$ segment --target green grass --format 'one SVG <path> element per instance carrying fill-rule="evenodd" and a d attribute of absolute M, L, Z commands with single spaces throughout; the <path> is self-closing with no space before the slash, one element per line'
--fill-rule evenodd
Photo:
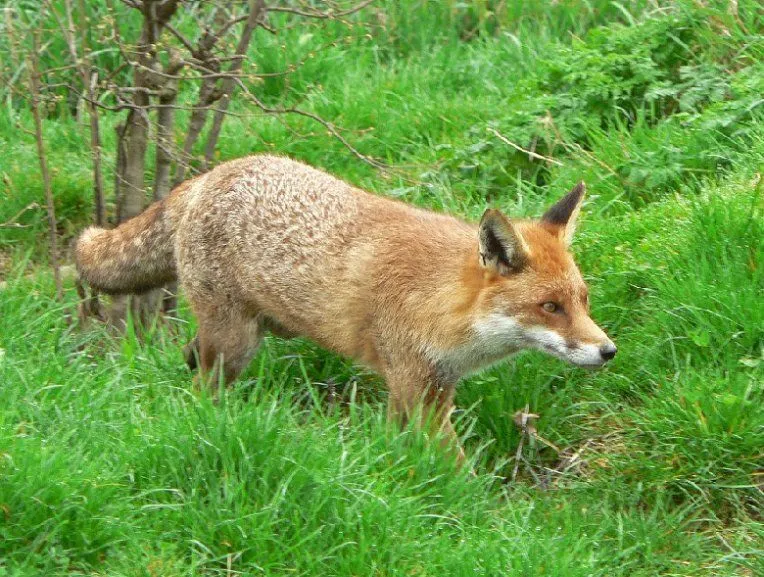
<path fill-rule="evenodd" d="M 263 116 L 240 100 L 220 139 L 220 160 L 265 150 L 291 154 L 375 191 L 474 219 L 490 204 L 516 215 L 533 215 L 582 177 L 590 190 L 573 249 L 591 288 L 593 314 L 619 345 L 619 357 L 603 372 L 583 371 L 531 352 L 464 382 L 458 392 L 458 425 L 477 476 L 458 470 L 415 430 L 398 434 L 385 423 L 385 387 L 378 377 L 305 341 L 268 340 L 244 376 L 217 404 L 193 392 L 180 350 L 196 329 L 188 310 L 139 339 L 67 322 L 77 296 L 69 285 L 64 304 L 56 304 L 46 263 L 44 211 L 33 207 L 18 219 L 23 228 L 0 228 L 0 379 L 0 576 L 65 575 L 153 576 L 228 575 L 356 575 L 753 576 L 764 572 L 763 474 L 764 452 L 764 248 L 764 133 L 762 21 L 755 2 L 739 1 L 736 19 L 725 2 L 577 2 L 388 3 L 348 27 L 334 24 L 292 29 L 279 38 L 259 34 L 257 56 L 265 72 L 317 51 L 290 85 L 273 81 L 257 87 L 265 99 L 295 101 L 344 127 L 355 147 L 396 167 L 386 175 L 361 162 L 308 118 Z M 62 237 L 66 243 L 88 222 L 92 208 L 87 132 L 63 111 L 52 111 L 45 124 Z M 17 101 L 0 112 L 0 223 L 43 196 L 27 110 Z M 512 416 L 526 407 L 540 415 L 536 428 L 545 441 L 522 438 Z M 502 143 L 488 128 L 556 160 L 560 165 L 538 162 Z M 105 161 L 112 168 L 115 118 L 103 118 Z M 338 36 L 350 39 L 324 50 L 317 49 Z"/>

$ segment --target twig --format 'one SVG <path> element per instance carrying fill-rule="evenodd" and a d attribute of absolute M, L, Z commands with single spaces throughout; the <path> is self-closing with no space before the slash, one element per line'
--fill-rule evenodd
<path fill-rule="evenodd" d="M 561 461 L 562 469 L 558 472 L 564 473 L 566 472 L 575 465 L 579 462 L 581 456 L 591 443 L 591 439 L 585 440 L 585 443 L 569 458 L 565 459 Z"/>
<path fill-rule="evenodd" d="M 316 114 L 295 107 L 283 108 L 270 107 L 266 105 L 261 101 L 238 79 L 236 81 L 249 99 L 265 113 L 274 114 L 292 114 L 309 118 L 322 125 L 354 155 L 364 162 L 380 170 L 390 170 L 389 166 L 370 157 L 361 153 L 349 142 L 342 135 L 333 124 Z"/>
<path fill-rule="evenodd" d="M 8 220 L 0 224 L 0 228 L 25 228 L 29 225 L 23 225 L 17 222 L 16 221 L 26 212 L 35 208 L 40 208 L 40 205 L 36 202 L 32 202 L 18 212 Z"/>
<path fill-rule="evenodd" d="M 496 130 L 488 126 L 487 130 L 493 134 L 499 139 L 506 144 L 517 150 L 526 154 L 530 157 L 545 161 L 560 166 L 564 164 L 552 158 L 544 156 L 524 148 L 512 142 Z"/>
<path fill-rule="evenodd" d="M 558 142 L 569 151 L 573 149 L 578 151 L 601 167 L 608 171 L 611 175 L 616 177 L 619 181 L 623 181 L 623 180 L 614 169 L 575 142 L 569 143 L 565 140 L 557 127 L 551 114 L 548 110 L 544 119 L 544 124 L 550 126 L 554 132 Z"/>
<path fill-rule="evenodd" d="M 515 461 L 511 477 L 512 482 L 514 482 L 516 478 L 518 472 L 522 454 L 525 438 L 525 434 L 521 434 L 521 438 L 516 451 L 515 457 Z"/>
<path fill-rule="evenodd" d="M 599 159 L 590 152 L 583 148 L 580 144 L 573 142 L 569 143 L 564 140 L 560 142 L 562 146 L 569 150 L 574 149 L 582 154 L 607 171 L 613 176 L 621 180 L 621 178 L 615 170 L 603 161 Z"/>
<path fill-rule="evenodd" d="M 192 55 L 197 56 L 197 51 L 205 47 L 202 43 L 209 44 L 208 50 L 212 48 L 223 35 L 232 27 L 239 23 L 246 21 L 249 16 L 245 15 L 230 19 L 226 22 L 213 34 L 206 32 L 202 37 L 199 47 L 195 47 L 187 38 L 169 23 L 165 24 L 166 29 L 175 36 L 189 51 Z"/>
<path fill-rule="evenodd" d="M 276 12 L 289 13 L 305 17 L 317 19 L 335 19 L 350 15 L 363 9 L 375 1 L 376 0 L 366 0 L 353 7 L 339 12 L 311 10 L 306 10 L 284 6 L 276 6 L 267 8 L 269 12 Z"/>
<path fill-rule="evenodd" d="M 511 480 L 514 482 L 518 472 L 525 440 L 529 436 L 534 435 L 536 431 L 532 421 L 539 416 L 536 414 L 529 413 L 529 406 L 527 403 L 524 410 L 516 412 L 512 420 L 521 431 L 521 438 L 515 456 L 515 462 L 512 473 Z"/>

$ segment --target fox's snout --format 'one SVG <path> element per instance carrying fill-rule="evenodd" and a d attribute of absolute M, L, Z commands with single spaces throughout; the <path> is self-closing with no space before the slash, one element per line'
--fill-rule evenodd
<path fill-rule="evenodd" d="M 614 358 L 617 352 L 617 348 L 613 342 L 605 336 L 603 341 L 599 344 L 591 343 L 584 343 L 569 345 L 561 349 L 554 351 L 548 351 L 564 360 L 581 367 L 598 368 L 602 366 Z"/>
<path fill-rule="evenodd" d="M 595 368 L 601 367 L 614 358 L 617 352 L 617 348 L 613 342 L 608 339 L 606 342 L 598 347 L 592 344 L 592 348 L 596 348 L 596 353 L 592 353 L 590 360 L 576 363 L 575 359 L 573 362 L 579 366 Z"/>
<path fill-rule="evenodd" d="M 531 348 L 535 348 L 560 359 L 580 367 L 597 368 L 602 366 L 616 356 L 617 347 L 601 328 L 589 316 L 582 316 L 565 330 L 556 329 L 548 326 L 538 325 L 525 329 L 525 341 Z"/>
<path fill-rule="evenodd" d="M 597 342 L 582 342 L 572 341 L 563 337 L 558 332 L 540 327 L 536 327 L 528 331 L 527 336 L 531 346 L 567 362 L 581 367 L 596 368 L 600 367 L 615 357 L 617 348 L 613 342 L 603 334 L 604 340 Z"/>
<path fill-rule="evenodd" d="M 578 325 L 586 328 L 585 333 L 581 335 L 582 341 L 578 341 L 574 338 L 567 348 L 561 356 L 565 360 L 577 365 L 586 367 L 597 368 L 602 366 L 613 359 L 617 352 L 617 347 L 601 328 L 588 317 L 585 322 Z"/>

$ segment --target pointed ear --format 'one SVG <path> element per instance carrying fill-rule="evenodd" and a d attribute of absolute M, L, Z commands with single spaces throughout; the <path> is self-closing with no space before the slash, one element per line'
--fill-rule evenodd
<path fill-rule="evenodd" d="M 541 223 L 551 232 L 559 236 L 566 244 L 570 244 L 575 230 L 575 225 L 585 194 L 586 189 L 584 183 L 580 182 L 576 186 L 554 205 L 548 209 L 541 219 Z"/>
<path fill-rule="evenodd" d="M 479 254 L 481 265 L 494 270 L 503 276 L 519 270 L 523 267 L 527 259 L 527 249 L 522 238 L 510 221 L 498 211 L 493 209 L 487 209 L 484 214 L 479 224 Z"/>

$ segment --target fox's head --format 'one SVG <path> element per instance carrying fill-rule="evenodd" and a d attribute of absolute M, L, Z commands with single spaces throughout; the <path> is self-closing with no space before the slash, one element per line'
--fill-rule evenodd
<path fill-rule="evenodd" d="M 601 328 L 590 318 L 588 289 L 568 249 L 585 192 L 584 184 L 580 183 L 536 221 L 511 221 L 498 211 L 490 209 L 485 212 L 479 226 L 479 260 L 481 287 L 472 328 L 478 339 L 490 352 L 488 356 L 501 356 L 512 351 L 527 348 L 537 349 L 579 366 L 599 367 L 614 357 L 617 349 Z"/>

